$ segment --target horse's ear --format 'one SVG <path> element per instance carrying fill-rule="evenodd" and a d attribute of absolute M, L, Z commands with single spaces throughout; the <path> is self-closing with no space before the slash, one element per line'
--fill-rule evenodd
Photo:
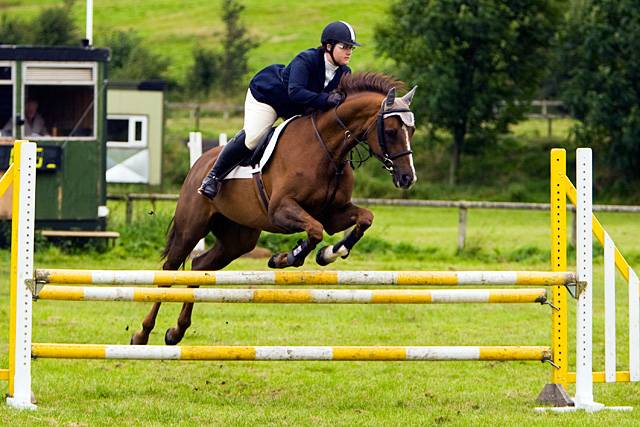
<path fill-rule="evenodd" d="M 388 109 L 392 107 L 395 101 L 396 94 L 396 90 L 393 86 L 388 92 L 385 102 L 385 109 Z"/>
<path fill-rule="evenodd" d="M 415 94 L 417 87 L 417 85 L 416 85 L 406 94 L 400 99 L 408 106 L 410 105 Z"/>

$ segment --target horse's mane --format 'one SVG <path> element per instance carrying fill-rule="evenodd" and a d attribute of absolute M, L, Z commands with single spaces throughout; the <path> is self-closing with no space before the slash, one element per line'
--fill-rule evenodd
<path fill-rule="evenodd" d="M 381 73 L 369 72 L 363 72 L 365 73 L 346 74 L 342 77 L 337 90 L 348 95 L 361 92 L 375 92 L 386 95 L 390 89 L 394 87 L 398 90 L 404 90 L 404 83 L 391 77 Z"/>

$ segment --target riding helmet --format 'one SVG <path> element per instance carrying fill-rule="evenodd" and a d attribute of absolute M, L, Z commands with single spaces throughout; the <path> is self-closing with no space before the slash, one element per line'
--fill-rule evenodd
<path fill-rule="evenodd" d="M 362 45 L 356 42 L 356 36 L 352 26 L 344 21 L 336 21 L 328 24 L 324 29 L 321 36 L 321 43 L 324 45 L 339 42 L 355 46 L 360 46 Z"/>

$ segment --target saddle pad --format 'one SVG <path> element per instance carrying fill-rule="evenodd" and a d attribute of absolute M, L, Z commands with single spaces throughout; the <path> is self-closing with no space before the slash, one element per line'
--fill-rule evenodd
<path fill-rule="evenodd" d="M 253 174 L 257 172 L 261 172 L 268 162 L 275 148 L 277 142 L 282 132 L 290 122 L 300 116 L 294 116 L 285 121 L 276 128 L 269 142 L 259 163 L 254 166 L 238 166 L 231 171 L 223 180 L 234 179 L 251 179 Z"/>

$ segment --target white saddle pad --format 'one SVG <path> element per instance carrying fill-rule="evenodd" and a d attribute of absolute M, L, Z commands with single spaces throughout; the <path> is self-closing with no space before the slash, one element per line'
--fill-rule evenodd
<path fill-rule="evenodd" d="M 290 121 L 300 116 L 295 116 L 288 119 L 278 126 L 274 132 L 267 146 L 259 163 L 255 167 L 251 166 L 238 166 L 231 171 L 224 179 L 226 180 L 231 179 L 247 179 L 252 178 L 253 173 L 257 172 L 261 172 L 268 162 L 274 150 L 281 133 Z"/>

